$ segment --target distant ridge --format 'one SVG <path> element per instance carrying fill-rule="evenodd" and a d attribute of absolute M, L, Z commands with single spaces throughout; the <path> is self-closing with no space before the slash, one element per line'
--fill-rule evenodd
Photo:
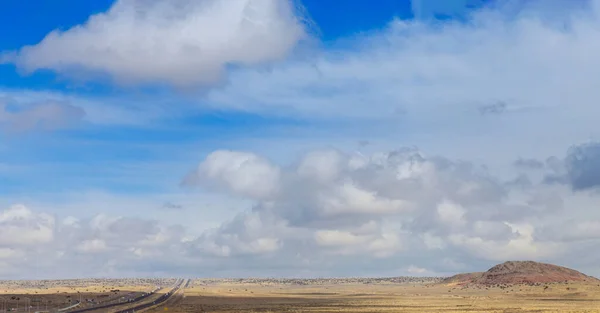
<path fill-rule="evenodd" d="M 448 284 L 469 285 L 467 284 L 484 285 L 528 284 L 551 283 L 577 281 L 589 281 L 600 282 L 600 280 L 582 273 L 575 270 L 560 266 L 532 261 L 510 261 L 496 265 L 485 272 L 481 272 L 460 274 L 442 280 L 442 283 Z"/>

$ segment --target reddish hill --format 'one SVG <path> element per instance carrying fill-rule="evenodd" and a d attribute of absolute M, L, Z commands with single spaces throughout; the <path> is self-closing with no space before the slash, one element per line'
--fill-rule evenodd
<path fill-rule="evenodd" d="M 495 266 L 482 273 L 474 273 L 460 274 L 443 280 L 443 283 L 464 285 L 469 284 L 488 285 L 525 284 L 549 283 L 571 281 L 598 281 L 598 279 L 583 274 L 575 270 L 564 267 L 549 264 L 530 261 L 510 261 Z"/>

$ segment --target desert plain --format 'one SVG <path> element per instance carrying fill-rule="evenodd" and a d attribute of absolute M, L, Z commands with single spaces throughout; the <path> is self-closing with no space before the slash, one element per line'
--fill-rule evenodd
<path fill-rule="evenodd" d="M 177 301 L 166 305 L 170 312 L 357 312 L 365 313 L 370 312 L 600 312 L 600 285 L 587 282 L 546 284 L 537 286 L 524 285 L 508 287 L 465 287 L 434 283 L 347 283 L 315 285 L 284 285 L 278 284 L 268 285 L 252 283 L 236 283 L 226 282 L 203 285 L 196 282 L 190 287 L 185 289 L 185 296 Z M 151 312 L 159 312 L 160 308 Z"/>
<path fill-rule="evenodd" d="M 27 312 L 135 312 L 215 312 L 362 312 L 524 312 L 600 312 L 600 280 L 569 269 L 534 263 L 506 263 L 492 268 L 486 272 L 466 274 L 448 278 L 432 277 L 306 279 L 139 279 L 38 281 L 0 282 L 0 311 Z"/>

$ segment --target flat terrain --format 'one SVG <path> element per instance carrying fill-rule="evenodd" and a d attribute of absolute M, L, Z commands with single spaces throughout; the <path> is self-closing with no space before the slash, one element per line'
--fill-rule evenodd
<path fill-rule="evenodd" d="M 437 284 L 395 284 L 391 283 L 363 284 L 352 283 L 346 284 L 299 285 L 257 284 L 226 282 L 222 283 L 200 284 L 196 282 L 182 292 L 186 295 L 166 305 L 168 312 L 355 312 L 600 312 L 600 285 L 588 283 L 558 283 L 535 286 L 522 285 L 495 287 L 466 287 Z M 158 307 L 149 312 L 164 312 L 166 307 Z"/>
<path fill-rule="evenodd" d="M 134 299 L 159 287 L 167 287 L 176 281 L 172 279 L 99 279 L 97 280 L 71 280 L 27 281 L 0 281 L 0 312 L 10 309 L 26 312 L 27 305 L 31 307 L 31 311 L 42 310 L 53 311 L 57 309 L 69 307 L 81 300 L 80 304 L 71 311 L 115 303 L 126 303 L 129 299 Z M 108 310 L 99 310 L 104 313 Z"/>
<path fill-rule="evenodd" d="M 441 279 L 398 278 L 390 279 L 339 279 L 287 280 L 265 279 L 217 280 L 199 279 L 182 283 L 188 288 L 181 288 L 163 304 L 147 309 L 142 312 L 173 312 L 177 313 L 210 312 L 397 312 L 600 312 L 600 285 L 596 282 L 568 282 L 526 285 L 505 285 L 483 286 L 440 283 Z M 18 312 L 26 312 L 24 304 L 31 303 L 34 311 L 39 307 L 42 311 L 48 304 L 48 309 L 65 308 L 81 295 L 86 302 L 69 312 L 134 297 L 152 290 L 161 285 L 163 289 L 142 302 L 152 302 L 171 289 L 176 279 L 131 281 L 127 280 L 93 281 L 0 282 L 0 299 L 7 299 L 8 308 L 20 307 Z M 139 304 L 125 303 L 114 308 L 91 310 L 86 312 L 116 312 Z M 0 301 L 0 312 L 5 308 Z"/>

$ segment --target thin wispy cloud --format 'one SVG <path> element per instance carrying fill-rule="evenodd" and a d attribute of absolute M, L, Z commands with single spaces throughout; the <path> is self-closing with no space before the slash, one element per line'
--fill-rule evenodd
<path fill-rule="evenodd" d="M 34 103 L 16 103 L 8 99 L 0 99 L 0 130 L 9 133 L 16 133 L 39 130 L 42 131 L 49 131 L 71 127 L 82 121 L 85 116 L 85 111 L 79 107 L 66 103 L 50 101 Z"/>

